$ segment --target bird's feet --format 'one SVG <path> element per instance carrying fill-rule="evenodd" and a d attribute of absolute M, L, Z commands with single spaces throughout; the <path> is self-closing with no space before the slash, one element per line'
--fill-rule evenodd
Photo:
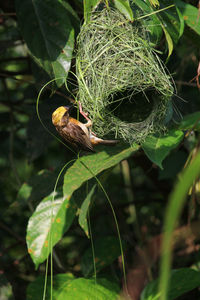
<path fill-rule="evenodd" d="M 90 119 L 88 117 L 88 113 L 85 113 L 82 108 L 82 105 L 80 101 L 78 101 L 79 107 L 79 111 L 80 113 L 86 120 L 91 122 L 92 123 Z"/>
<path fill-rule="evenodd" d="M 92 126 L 92 121 L 89 119 L 88 114 L 89 113 L 83 112 L 82 105 L 80 101 L 78 101 L 79 107 L 79 111 L 82 116 L 88 121 L 85 125 L 87 128 L 91 128 Z M 93 136 L 97 136 L 96 135 L 94 132 L 90 131 Z"/>

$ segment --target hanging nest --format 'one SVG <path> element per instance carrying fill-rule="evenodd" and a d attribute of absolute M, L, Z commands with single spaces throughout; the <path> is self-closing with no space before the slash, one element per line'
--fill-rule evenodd
<path fill-rule="evenodd" d="M 150 46 L 143 26 L 139 22 L 130 23 L 119 11 L 111 9 L 104 9 L 99 12 L 94 12 L 89 23 L 82 26 L 78 39 L 78 47 L 76 61 L 76 72 L 79 86 L 78 97 L 82 104 L 84 111 L 88 112 L 90 117 L 93 122 L 93 131 L 100 137 L 110 137 L 120 138 L 130 143 L 135 142 L 141 143 L 145 138 L 149 134 L 163 131 L 166 112 L 173 93 L 173 88 L 161 62 Z"/>

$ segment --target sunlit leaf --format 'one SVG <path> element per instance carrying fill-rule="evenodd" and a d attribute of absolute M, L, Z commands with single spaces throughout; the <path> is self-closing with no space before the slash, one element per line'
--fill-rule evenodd
<path fill-rule="evenodd" d="M 51 249 L 61 238 L 63 234 L 67 231 L 71 224 L 75 216 L 77 208 L 73 201 L 73 199 L 69 197 L 64 197 L 58 192 L 53 202 L 53 194 L 45 198 L 37 207 L 34 213 L 30 218 L 28 223 L 27 234 L 26 238 L 27 242 L 28 251 L 36 267 L 46 259 L 50 253 L 52 249 Z"/>
<path fill-rule="evenodd" d="M 57 300 L 72 300 L 76 299 L 81 300 L 106 300 L 104 299 L 111 300 L 117 300 L 118 294 L 116 291 L 116 287 L 117 286 L 105 279 L 97 279 L 96 283 L 94 279 L 90 279 L 80 278 L 74 280 L 68 285 L 64 286 L 57 298 Z"/>
<path fill-rule="evenodd" d="M 37 299 L 38 300 L 44 300 L 43 295 L 45 283 L 45 276 L 41 275 L 34 281 L 29 284 L 27 290 L 27 295 L 26 299 L 29 300 Z M 65 286 L 71 283 L 74 278 L 71 274 L 58 274 L 54 276 L 53 277 L 53 299 L 51 300 L 56 300 L 59 293 L 61 288 L 62 290 L 64 285 Z M 51 291 L 51 279 L 49 275 L 47 281 L 46 295 L 45 300 L 50 299 Z"/>
<path fill-rule="evenodd" d="M 101 172 L 117 164 L 122 160 L 128 157 L 140 148 L 136 144 L 131 147 L 126 148 L 126 146 L 122 145 L 117 145 L 114 147 L 104 147 L 102 151 L 97 153 L 81 157 L 66 171 L 64 178 L 63 192 L 66 198 L 68 197 L 83 184 L 83 183 L 92 178 Z"/>

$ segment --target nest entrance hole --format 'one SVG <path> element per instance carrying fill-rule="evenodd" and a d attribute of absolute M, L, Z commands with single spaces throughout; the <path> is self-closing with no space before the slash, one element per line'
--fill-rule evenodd
<path fill-rule="evenodd" d="M 134 92 L 130 90 L 126 90 L 122 92 L 118 92 L 110 96 L 109 99 L 110 104 L 106 107 L 107 111 L 112 114 L 119 119 L 124 122 L 131 123 L 138 122 L 142 122 L 146 119 L 148 118 L 152 111 L 154 106 L 154 100 L 157 95 L 158 97 L 158 93 L 154 90 L 139 92 L 137 94 L 133 93 Z"/>

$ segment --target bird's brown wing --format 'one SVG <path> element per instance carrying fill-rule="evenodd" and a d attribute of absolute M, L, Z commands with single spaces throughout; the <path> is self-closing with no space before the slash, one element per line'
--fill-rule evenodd
<path fill-rule="evenodd" d="M 66 125 L 59 128 L 59 126 L 57 129 L 61 136 L 67 141 L 74 146 L 79 150 L 83 150 L 90 151 L 94 152 L 93 147 L 89 138 L 86 134 L 81 128 L 81 127 L 71 122 L 67 122 Z"/>

